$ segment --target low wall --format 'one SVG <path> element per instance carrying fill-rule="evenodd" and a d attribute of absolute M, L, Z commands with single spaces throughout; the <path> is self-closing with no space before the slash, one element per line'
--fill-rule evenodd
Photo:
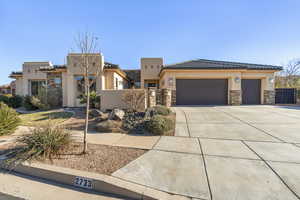
<path fill-rule="evenodd" d="M 102 90 L 101 93 L 101 102 L 100 100 L 101 108 L 102 110 L 118 108 L 123 109 L 128 109 L 129 107 L 129 105 L 124 102 L 122 98 L 126 92 L 134 92 L 143 93 L 144 97 L 144 101 L 141 106 L 140 104 L 140 109 L 144 110 L 145 109 L 147 108 L 147 99 L 146 90 L 142 89 L 125 89 L 121 90 Z"/>

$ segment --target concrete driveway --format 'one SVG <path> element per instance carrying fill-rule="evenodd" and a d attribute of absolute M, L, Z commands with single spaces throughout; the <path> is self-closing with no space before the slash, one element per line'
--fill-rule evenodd
<path fill-rule="evenodd" d="M 279 200 L 300 199 L 300 107 L 256 106 L 220 106 L 216 107 L 175 107 L 176 115 L 176 132 L 175 137 L 161 137 L 151 150 L 139 158 L 113 174 L 114 176 L 160 190 L 183 196 L 188 199 L 241 200 L 253 199 L 258 200 Z"/>

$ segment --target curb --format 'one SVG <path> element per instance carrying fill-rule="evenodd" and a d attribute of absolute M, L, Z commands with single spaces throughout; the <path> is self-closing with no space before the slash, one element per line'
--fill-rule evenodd
<path fill-rule="evenodd" d="M 93 173 L 72 169 L 59 167 L 40 163 L 30 163 L 26 162 L 19 165 L 14 168 L 13 171 L 19 173 L 43 179 L 52 181 L 63 184 L 77 187 L 86 190 L 87 192 L 92 191 L 110 194 L 121 197 L 139 200 L 153 200 L 158 199 L 169 200 L 174 199 L 186 200 L 191 199 L 186 197 L 177 195 L 172 195 L 168 193 L 157 190 L 141 185 L 130 182 L 125 181 L 121 179 L 107 175 Z M 89 181 L 91 187 L 83 186 L 76 185 L 76 182 L 80 182 Z"/>

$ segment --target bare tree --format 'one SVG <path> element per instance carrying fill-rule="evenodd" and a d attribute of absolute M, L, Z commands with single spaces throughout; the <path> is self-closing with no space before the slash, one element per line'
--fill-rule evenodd
<path fill-rule="evenodd" d="M 297 81 L 299 80 L 300 70 L 300 59 L 295 59 L 290 61 L 289 61 L 287 65 L 284 67 L 283 71 L 279 72 L 276 78 L 276 85 L 282 87 L 296 87 L 297 85 Z"/>
<path fill-rule="evenodd" d="M 101 63 L 95 63 L 94 58 L 95 54 L 99 53 L 100 55 L 100 52 L 98 48 L 98 39 L 94 34 L 87 32 L 83 32 L 85 33 L 79 33 L 77 37 L 75 38 L 75 42 L 77 47 L 80 52 L 80 68 L 82 69 L 84 82 L 84 92 L 86 99 L 86 107 L 85 126 L 84 130 L 83 147 L 83 153 L 86 153 L 87 149 L 87 142 L 86 140 L 89 122 L 90 97 L 90 87 L 95 83 L 101 72 Z"/>

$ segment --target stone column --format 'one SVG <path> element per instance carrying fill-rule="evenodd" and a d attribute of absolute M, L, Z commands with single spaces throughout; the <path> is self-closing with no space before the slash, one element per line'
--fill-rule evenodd
<path fill-rule="evenodd" d="M 163 89 L 163 105 L 167 107 L 171 107 L 172 99 L 171 90 L 169 89 Z"/>
<path fill-rule="evenodd" d="M 155 89 L 148 89 L 148 96 L 147 94 L 148 98 L 148 107 L 151 107 L 156 106 L 156 94 Z"/>
<path fill-rule="evenodd" d="M 264 104 L 271 105 L 275 104 L 275 91 L 273 90 L 264 90 Z"/>
<path fill-rule="evenodd" d="M 156 105 L 162 105 L 162 89 L 156 89 Z"/>
<path fill-rule="evenodd" d="M 176 90 L 172 90 L 172 94 L 170 95 L 172 95 L 171 100 L 172 98 L 172 103 L 171 101 L 172 106 L 175 106 L 176 104 Z"/>
<path fill-rule="evenodd" d="M 241 91 L 239 90 L 230 90 L 230 98 L 229 96 L 230 101 L 230 105 L 241 105 L 242 103 Z"/>

